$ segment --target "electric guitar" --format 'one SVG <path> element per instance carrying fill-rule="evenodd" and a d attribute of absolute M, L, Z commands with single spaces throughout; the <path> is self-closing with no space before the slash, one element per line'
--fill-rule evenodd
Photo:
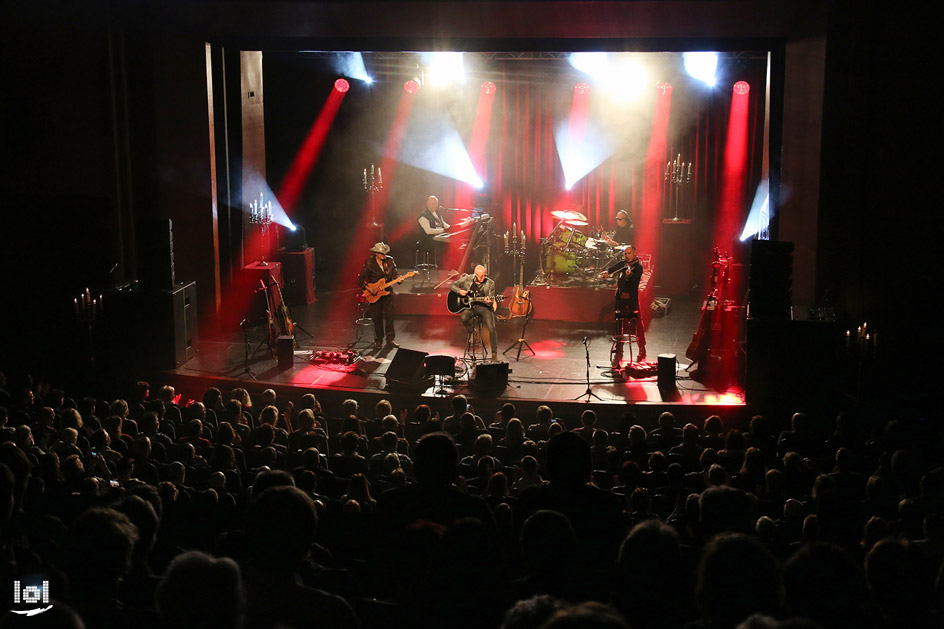
<path fill-rule="evenodd" d="M 447 294 L 447 308 L 452 314 L 457 314 L 466 309 L 471 308 L 474 303 L 485 303 L 486 297 L 482 297 L 462 296 L 450 290 Z M 493 310 L 497 310 L 498 304 L 505 298 L 502 295 L 498 295 L 488 304 Z"/>
<path fill-rule="evenodd" d="M 387 281 L 382 279 L 370 284 L 365 285 L 363 293 L 364 298 L 368 303 L 372 304 L 379 300 L 380 298 L 390 294 L 390 291 L 386 290 L 389 287 L 415 275 L 417 271 L 410 271 L 405 274 L 400 276 L 393 280 Z"/>

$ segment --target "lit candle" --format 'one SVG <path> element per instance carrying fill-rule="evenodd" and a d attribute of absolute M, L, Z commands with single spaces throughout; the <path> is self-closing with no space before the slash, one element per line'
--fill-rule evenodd
<path fill-rule="evenodd" d="M 78 298 L 74 298 L 74 313 L 76 317 L 77 321 L 78 319 L 79 313 L 79 309 Z"/>
<path fill-rule="evenodd" d="M 368 185 L 367 180 L 367 170 L 368 169 L 364 168 L 363 175 L 363 184 L 365 188 L 366 189 Z"/>
<path fill-rule="evenodd" d="M 848 353 L 851 349 L 851 330 L 847 329 L 846 334 L 845 343 L 845 347 Z"/>
<path fill-rule="evenodd" d="M 509 250 L 509 233 L 507 230 L 504 235 L 504 248 L 506 252 Z"/>
<path fill-rule="evenodd" d="M 523 230 L 521 233 L 521 248 L 523 252 L 526 248 L 526 238 L 525 233 Z"/>
<path fill-rule="evenodd" d="M 378 186 L 382 187 L 383 182 L 382 179 L 382 173 L 380 168 L 378 166 L 377 174 L 378 172 Z"/>

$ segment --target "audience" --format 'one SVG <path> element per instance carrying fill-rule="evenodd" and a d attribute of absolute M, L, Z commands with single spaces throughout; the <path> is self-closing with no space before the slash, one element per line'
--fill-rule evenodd
<path fill-rule="evenodd" d="M 461 394 L 446 404 L 400 406 L 394 398 L 371 402 L 372 418 L 363 417 L 358 399 L 323 407 L 310 392 L 293 400 L 272 390 L 187 391 L 141 381 L 125 396 L 99 399 L 5 380 L 0 406 L 0 542 L 10 580 L 37 574 L 49 579 L 55 611 L 45 618 L 62 626 L 209 627 L 621 627 L 685 628 L 760 627 L 941 627 L 944 596 L 944 474 L 940 427 L 867 412 L 840 413 L 831 421 L 819 411 L 755 415 L 745 427 L 716 415 L 698 418 L 665 413 L 656 418 L 602 408 L 558 415 L 544 403 L 527 426 L 515 405 L 477 402 L 488 426 Z M 7 613 L 0 626 L 22 625 L 22 617 Z"/>

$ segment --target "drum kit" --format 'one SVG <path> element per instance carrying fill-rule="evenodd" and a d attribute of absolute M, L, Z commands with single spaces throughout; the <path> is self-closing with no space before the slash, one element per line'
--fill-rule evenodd
<path fill-rule="evenodd" d="M 594 277 L 602 271 L 608 264 L 621 255 L 621 248 L 612 246 L 601 238 L 591 238 L 579 228 L 587 228 L 589 224 L 585 215 L 579 212 L 570 210 L 558 210 L 551 213 L 559 222 L 545 239 L 541 259 L 544 273 L 567 276 L 574 278 L 585 276 Z"/>

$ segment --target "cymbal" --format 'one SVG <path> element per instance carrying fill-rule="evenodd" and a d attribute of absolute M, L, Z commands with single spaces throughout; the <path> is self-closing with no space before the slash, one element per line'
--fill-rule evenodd
<path fill-rule="evenodd" d="M 569 220 L 573 220 L 586 221 L 587 217 L 583 214 L 577 211 L 561 210 L 557 211 L 552 211 L 551 215 L 558 219 L 566 221 Z"/>
<path fill-rule="evenodd" d="M 570 226 L 586 226 L 590 223 L 584 220 L 565 220 L 564 223 Z"/>

